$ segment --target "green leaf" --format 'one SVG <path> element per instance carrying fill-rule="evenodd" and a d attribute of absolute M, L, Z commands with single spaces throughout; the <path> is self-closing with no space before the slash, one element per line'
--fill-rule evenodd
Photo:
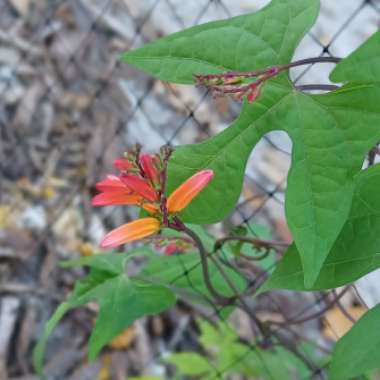
<path fill-rule="evenodd" d="M 124 268 L 127 261 L 132 258 L 138 255 L 148 255 L 152 253 L 152 250 L 147 246 L 144 246 L 128 251 L 128 253 L 112 253 L 98 254 L 91 256 L 86 257 L 82 257 L 64 261 L 60 263 L 60 266 L 64 268 L 78 267 L 85 266 L 108 272 L 112 274 L 118 274 L 124 272 Z"/>
<path fill-rule="evenodd" d="M 199 322 L 201 333 L 200 342 L 206 349 L 214 354 L 214 360 L 213 367 L 221 373 L 229 374 L 231 373 L 242 374 L 254 377 L 258 377 L 269 378 L 275 380 L 293 379 L 295 370 L 300 374 L 307 374 L 307 367 L 297 358 L 291 353 L 280 347 L 272 351 L 263 350 L 257 346 L 248 346 L 240 343 L 241 340 L 235 330 L 226 323 L 221 323 L 214 325 L 206 321 Z"/>
<path fill-rule="evenodd" d="M 362 45 L 348 57 L 339 63 L 335 68 L 330 75 L 330 79 L 334 82 L 344 82 L 348 81 L 353 82 L 365 82 L 369 81 L 376 82 L 380 82 L 380 57 L 379 53 L 380 49 L 380 31 L 375 33 Z"/>
<path fill-rule="evenodd" d="M 351 379 L 356 377 L 371 370 L 380 368 L 380 336 L 379 332 L 380 312 L 380 305 L 370 310 L 356 322 L 349 332 L 344 335 L 337 343 L 334 350 L 330 367 L 329 376 L 329 380 L 342 380 Z"/>
<path fill-rule="evenodd" d="M 193 83 L 193 75 L 197 73 L 214 73 L 231 70 L 247 71 L 260 67 L 289 62 L 297 45 L 305 33 L 314 22 L 319 10 L 319 0 L 273 0 L 270 4 L 259 12 L 231 18 L 227 20 L 212 22 L 190 28 L 161 39 L 136 50 L 129 51 L 122 56 L 122 60 L 135 66 L 163 80 L 179 83 L 188 84 Z"/>
<path fill-rule="evenodd" d="M 148 264 L 144 268 L 138 277 L 153 283 L 164 284 L 170 285 L 174 288 L 185 289 L 189 292 L 196 295 L 202 294 L 208 296 L 209 294 L 203 278 L 202 268 L 198 252 L 190 252 L 181 255 L 165 256 L 152 255 L 149 260 Z M 215 265 L 209 260 L 209 269 L 210 279 L 215 289 L 225 296 L 232 296 L 233 292 L 220 273 Z M 246 282 L 244 278 L 233 270 L 226 267 L 225 272 L 238 290 L 243 291 L 246 287 Z"/>
<path fill-rule="evenodd" d="M 41 378 L 45 378 L 43 374 L 43 359 L 45 351 L 48 338 L 59 322 L 63 317 L 73 306 L 68 302 L 62 302 L 56 310 L 45 326 L 44 331 L 37 344 L 33 352 L 33 365 L 37 373 Z"/>
<path fill-rule="evenodd" d="M 172 364 L 176 366 L 178 370 L 184 375 L 191 376 L 204 376 L 214 372 L 215 371 L 207 359 L 196 353 L 186 352 L 188 353 L 178 353 L 170 355 L 165 361 Z"/>
<path fill-rule="evenodd" d="M 354 281 L 366 274 L 380 267 L 380 198 L 377 193 L 380 186 L 380 164 L 361 172 L 356 176 L 354 196 L 350 214 L 337 240 L 333 246 L 323 266 L 316 282 L 311 289 L 316 290 L 335 288 Z M 299 254 L 294 244 L 289 249 L 285 256 L 271 276 L 259 291 L 278 289 L 306 290 L 304 284 L 304 274 Z"/>
<path fill-rule="evenodd" d="M 104 257 L 98 256 L 81 260 L 83 264 L 92 266 L 90 273 L 82 280 L 77 282 L 73 292 L 67 301 L 60 305 L 46 325 L 44 332 L 34 352 L 34 366 L 38 372 L 42 373 L 42 362 L 47 339 L 59 321 L 68 310 L 95 301 L 100 308 L 96 322 L 89 341 L 89 357 L 92 361 L 101 349 L 107 343 L 138 319 L 146 315 L 157 314 L 171 307 L 175 303 L 176 299 L 172 291 L 165 286 L 148 283 L 138 280 L 129 279 L 124 272 L 124 266 L 122 262 L 127 258 L 125 254 L 107 255 L 112 264 L 108 265 L 103 261 Z M 107 269 L 100 271 L 99 266 Z M 72 262 L 68 265 L 79 264 Z"/>
<path fill-rule="evenodd" d="M 176 301 L 174 294 L 167 288 L 163 286 L 140 283 L 130 280 L 126 275 L 122 274 L 109 280 L 89 293 L 86 297 L 89 300 L 95 299 L 100 307 L 100 311 L 90 338 L 89 345 L 89 356 L 90 360 L 94 359 L 103 346 L 129 326 L 136 320 L 146 315 L 157 314 L 171 307 Z"/>
<path fill-rule="evenodd" d="M 115 254 L 99 254 L 91 256 L 72 259 L 61 262 L 60 266 L 64 268 L 80 267 L 84 266 L 100 270 L 106 272 L 110 274 L 118 274 L 122 272 L 124 267 L 125 261 L 127 257 L 126 253 L 119 253 Z"/>

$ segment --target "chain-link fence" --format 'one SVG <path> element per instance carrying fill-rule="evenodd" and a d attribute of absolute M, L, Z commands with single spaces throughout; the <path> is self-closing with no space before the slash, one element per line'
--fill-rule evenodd
<path fill-rule="evenodd" d="M 0 378 L 33 379 L 29 354 L 47 318 L 81 273 L 58 269 L 57 262 L 61 259 L 94 253 L 104 232 L 134 217 L 134 212 L 126 208 L 92 209 L 90 199 L 95 194 L 95 182 L 112 170 L 111 161 L 138 142 L 148 151 L 155 151 L 164 144 L 176 145 L 199 142 L 227 127 L 238 114 L 240 105 L 225 98 L 212 99 L 206 91 L 190 86 L 179 86 L 158 81 L 120 62 L 121 53 L 178 30 L 209 21 L 257 10 L 269 1 L 198 0 L 185 3 L 177 0 L 124 0 L 64 1 L 0 0 L 0 275 Z M 124 351 L 109 351 L 93 364 L 84 364 L 86 342 L 94 312 L 91 307 L 71 314 L 52 339 L 46 371 L 52 378 L 63 379 L 109 378 L 121 379 L 133 375 L 162 373 L 165 368 L 160 360 L 167 352 L 198 348 L 196 318 L 219 321 L 229 329 L 223 317 L 226 306 L 220 306 L 203 295 L 192 281 L 191 273 L 198 266 L 188 267 L 184 262 L 182 275 L 172 281 L 186 280 L 203 301 L 202 306 L 196 306 L 183 299 L 177 308 L 161 317 L 148 318 L 135 324 L 132 341 Z M 278 292 L 254 301 L 247 299 L 240 305 L 242 310 L 231 317 L 237 325 L 246 324 L 243 334 L 252 334 L 251 338 L 244 341 L 247 350 L 225 364 L 224 370 L 217 368 L 209 378 L 226 378 L 228 371 L 253 353 L 263 362 L 264 378 L 274 378 L 256 344 L 252 308 L 263 317 L 279 315 L 296 324 L 279 323 L 277 338 L 293 342 L 296 354 L 306 362 L 308 370 L 307 378 L 324 378 L 323 365 L 302 350 L 302 341 L 310 344 L 323 353 L 331 348 L 320 328 L 321 319 L 333 304 L 340 307 L 347 320 L 353 319 L 351 303 L 362 301 L 354 291 L 342 304 L 335 302 L 338 295 L 333 292 L 296 295 L 290 292 Z M 283 210 L 286 177 L 290 162 L 291 142 L 284 133 L 275 132 L 266 136 L 255 149 L 248 163 L 243 192 L 235 211 L 224 224 L 211 228 L 216 235 L 241 225 L 256 235 L 256 225 L 264 225 L 277 240 L 290 241 Z M 346 56 L 380 27 L 380 4 L 377 0 L 334 2 L 322 0 L 321 14 L 317 23 L 304 39 L 295 55 L 295 59 L 320 56 Z M 327 84 L 331 65 L 325 64 L 290 71 L 296 84 Z M 253 272 L 246 275 L 253 286 L 257 275 Z M 331 326 L 324 326 L 335 337 L 340 334 Z"/>

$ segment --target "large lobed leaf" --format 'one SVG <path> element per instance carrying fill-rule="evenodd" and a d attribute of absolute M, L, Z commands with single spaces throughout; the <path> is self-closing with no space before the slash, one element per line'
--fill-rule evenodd
<path fill-rule="evenodd" d="M 380 267 L 380 198 L 377 193 L 380 186 L 380 164 L 360 173 L 356 178 L 353 202 L 349 217 L 331 251 L 323 265 L 317 280 L 311 289 L 316 290 L 335 288 L 354 281 L 366 274 Z M 304 284 L 304 274 L 299 254 L 294 244 L 288 251 L 271 276 L 263 286 L 261 292 L 272 289 L 306 290 Z"/>
<path fill-rule="evenodd" d="M 286 216 L 303 265 L 305 285 L 310 288 L 316 280 L 323 264 L 346 220 L 351 206 L 353 190 L 353 177 L 360 169 L 367 152 L 380 138 L 380 109 L 377 102 L 380 97 L 380 84 L 358 82 L 365 78 L 367 82 L 377 75 L 376 64 L 369 65 L 367 61 L 375 62 L 378 57 L 373 45 L 377 43 L 376 38 L 369 48 L 361 48 L 359 61 L 365 61 L 362 76 L 352 75 L 353 67 L 357 67 L 355 54 L 348 59 L 353 63 L 342 61 L 332 79 L 355 82 L 329 94 L 309 96 L 295 90 L 284 74 L 267 83 L 260 98 L 252 105 L 244 104 L 240 117 L 224 132 L 200 144 L 178 147 L 170 160 L 168 188 L 172 190 L 196 171 L 206 168 L 214 169 L 215 178 L 199 197 L 189 206 L 182 216 L 185 221 L 205 224 L 220 221 L 233 209 L 240 195 L 246 163 L 252 149 L 265 134 L 274 130 L 285 130 L 293 141 L 292 165 L 288 178 L 288 188 L 286 196 Z M 251 70 L 290 61 L 294 50 L 301 38 L 312 25 L 318 13 L 319 0 L 274 0 L 266 8 L 256 13 L 194 27 L 147 45 L 140 49 L 126 53 L 122 59 L 161 79 L 179 83 L 192 83 L 192 74 L 234 70 Z"/>

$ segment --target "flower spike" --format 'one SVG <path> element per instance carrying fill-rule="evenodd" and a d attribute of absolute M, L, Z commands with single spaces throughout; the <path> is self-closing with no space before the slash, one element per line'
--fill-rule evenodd
<path fill-rule="evenodd" d="M 214 175 L 212 170 L 204 170 L 195 174 L 187 180 L 181 185 L 168 197 L 167 204 L 167 209 L 169 213 L 176 213 L 184 209 L 204 188 L 210 181 Z"/>
<path fill-rule="evenodd" d="M 199 193 L 207 185 L 214 175 L 212 170 L 204 170 L 197 173 L 188 179 L 167 198 L 165 197 L 166 190 L 167 166 L 171 150 L 167 147 L 163 147 L 158 154 L 141 154 L 140 148 L 130 153 L 126 154 L 126 158 L 119 158 L 114 161 L 114 165 L 120 171 L 119 175 L 109 175 L 103 180 L 97 183 L 96 187 L 100 194 L 95 195 L 92 200 L 92 206 L 123 205 L 137 205 L 151 215 L 123 225 L 113 230 L 106 235 L 101 243 L 101 247 L 105 248 L 114 247 L 155 234 L 163 227 L 167 227 L 177 229 L 179 225 L 176 214 L 185 208 Z M 168 248 L 168 254 L 175 252 L 182 252 L 183 248 L 179 243 L 174 247 Z"/>
<path fill-rule="evenodd" d="M 144 238 L 153 234 L 160 230 L 160 223 L 158 219 L 150 217 L 146 218 L 142 218 L 132 222 L 123 225 L 113 230 L 107 234 L 104 238 L 101 243 L 101 248 L 113 248 L 126 243 L 136 240 Z"/>

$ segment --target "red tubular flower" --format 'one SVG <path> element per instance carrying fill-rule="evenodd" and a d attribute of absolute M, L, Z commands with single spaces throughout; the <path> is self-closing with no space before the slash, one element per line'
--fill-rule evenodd
<path fill-rule="evenodd" d="M 120 191 L 124 190 L 127 191 L 128 189 L 126 185 L 122 182 L 121 181 L 119 177 L 114 175 L 108 175 L 105 179 L 97 183 L 96 186 L 97 190 L 102 191 Z"/>
<path fill-rule="evenodd" d="M 177 253 L 179 250 L 176 244 L 174 243 L 172 243 L 168 245 L 167 246 L 164 251 L 165 255 L 169 256 L 175 254 L 173 253 Z"/>
<path fill-rule="evenodd" d="M 113 165 L 118 169 L 121 171 L 127 171 L 133 168 L 134 166 L 128 159 L 124 158 L 118 158 L 113 161 Z"/>
<path fill-rule="evenodd" d="M 146 154 L 142 154 L 141 156 L 140 154 L 140 161 L 145 174 L 146 174 L 147 178 L 153 183 L 157 183 L 159 180 L 159 174 L 157 170 L 154 165 L 153 157 L 150 155 Z"/>
<path fill-rule="evenodd" d="M 194 197 L 198 195 L 210 181 L 214 175 L 212 170 L 204 170 L 195 174 L 187 180 L 181 185 L 168 197 L 167 204 L 167 209 L 169 214 L 179 212 L 185 208 L 192 201 Z"/>
<path fill-rule="evenodd" d="M 113 230 L 107 234 L 104 238 L 101 243 L 101 247 L 106 248 L 113 248 L 123 244 L 149 236 L 159 231 L 160 227 L 160 222 L 157 218 L 148 217 L 146 218 L 142 218 L 132 222 L 123 225 Z"/>
<path fill-rule="evenodd" d="M 145 180 L 139 177 L 131 175 L 122 175 L 120 178 L 123 183 L 130 189 L 134 191 L 136 193 L 140 195 L 145 199 L 149 201 L 154 202 L 158 200 L 158 195 L 155 189 L 148 184 Z"/>
<path fill-rule="evenodd" d="M 121 191 L 111 191 L 105 192 L 99 194 L 93 197 L 91 204 L 94 206 L 121 205 L 134 205 L 138 204 L 142 201 L 142 197 L 138 195 L 132 194 L 132 196 L 129 192 Z"/>
<path fill-rule="evenodd" d="M 162 223 L 166 226 L 175 226 L 176 220 L 174 215 L 182 210 L 200 193 L 213 177 L 213 170 L 203 170 L 193 175 L 180 186 L 166 199 L 163 193 L 164 187 L 160 173 L 162 169 L 168 162 L 159 155 L 153 155 L 141 154 L 138 158 L 134 157 L 130 160 L 121 158 L 114 161 L 114 165 L 121 171 L 121 176 L 110 175 L 96 184 L 96 188 L 101 192 L 92 199 L 92 204 L 96 206 L 115 205 L 138 205 L 152 215 L 123 225 L 108 233 L 100 244 L 104 248 L 111 248 L 152 235 L 160 230 Z M 179 246 L 170 246 L 165 254 L 172 254 L 175 250 L 179 251 Z"/>

